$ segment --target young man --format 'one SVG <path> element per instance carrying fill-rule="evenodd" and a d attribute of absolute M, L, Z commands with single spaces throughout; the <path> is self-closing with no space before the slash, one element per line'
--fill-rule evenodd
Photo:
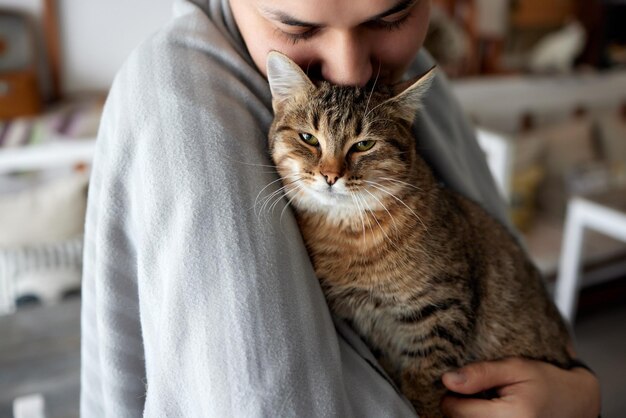
<path fill-rule="evenodd" d="M 367 348 L 345 323 L 333 323 L 291 213 L 267 210 L 260 214 L 259 192 L 277 189 L 266 146 L 266 133 L 272 118 L 270 93 L 265 74 L 265 55 L 275 48 L 291 57 L 312 76 L 339 84 L 364 85 L 376 77 L 382 83 L 425 72 L 434 62 L 420 49 L 428 24 L 430 2 L 425 0 L 177 0 L 174 20 L 132 55 L 114 82 L 103 118 L 91 182 L 86 229 L 83 291 L 81 416 L 246 416 L 349 417 L 414 416 L 414 411 L 381 370 Z M 596 416 L 599 408 L 598 383 L 584 368 L 565 371 L 540 362 L 512 359 L 473 365 L 444 377 L 444 383 L 456 392 L 469 394 L 497 386 L 502 396 L 492 402 L 448 397 L 443 406 L 450 416 Z M 473 135 L 441 76 L 436 79 L 415 125 L 417 145 L 442 182 L 479 202 L 505 223 L 505 211 Z"/>

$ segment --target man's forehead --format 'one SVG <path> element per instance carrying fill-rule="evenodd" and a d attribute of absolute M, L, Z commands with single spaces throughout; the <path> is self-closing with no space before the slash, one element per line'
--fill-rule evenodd
<path fill-rule="evenodd" d="M 284 23 L 306 26 L 353 26 L 392 14 L 406 9 L 415 4 L 417 0 L 285 0 L 256 0 L 256 5 L 263 14 L 272 19 Z"/>

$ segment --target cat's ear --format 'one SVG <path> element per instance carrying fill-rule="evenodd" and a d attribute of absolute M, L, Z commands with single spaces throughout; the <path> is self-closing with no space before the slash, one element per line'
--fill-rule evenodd
<path fill-rule="evenodd" d="M 400 83 L 394 86 L 394 92 L 397 94 L 386 102 L 392 103 L 397 116 L 412 124 L 417 112 L 421 106 L 421 102 L 422 98 L 430 87 L 438 69 L 434 66 L 423 75 L 415 79 Z"/>
<path fill-rule="evenodd" d="M 311 81 L 296 63 L 283 54 L 277 51 L 270 51 L 267 56 L 266 69 L 274 106 L 284 100 L 297 94 L 315 87 Z"/>

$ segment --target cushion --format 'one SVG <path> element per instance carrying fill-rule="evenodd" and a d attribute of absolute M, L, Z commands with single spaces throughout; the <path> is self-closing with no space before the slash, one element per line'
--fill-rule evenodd
<path fill-rule="evenodd" d="M 13 247 L 55 242 L 71 238 L 82 234 L 86 207 L 86 196 L 88 177 L 86 173 L 75 173 L 40 185 L 35 188 L 0 196 L 0 247 Z"/>

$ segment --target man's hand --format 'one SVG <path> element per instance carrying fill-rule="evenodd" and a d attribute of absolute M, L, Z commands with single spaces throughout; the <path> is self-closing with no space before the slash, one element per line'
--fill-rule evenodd
<path fill-rule="evenodd" d="M 466 395 L 476 394 L 489 389 L 496 389 L 499 397 L 490 400 L 455 397 L 451 395 L 444 398 L 442 408 L 447 417 L 459 418 L 487 417 L 491 418 L 510 417 L 520 418 L 531 417 L 597 418 L 600 411 L 600 394 L 599 383 L 596 377 L 586 369 L 580 368 L 565 370 L 544 362 L 515 358 L 498 361 L 475 363 L 464 367 L 457 372 L 444 374 L 443 383 L 451 391 Z"/>

